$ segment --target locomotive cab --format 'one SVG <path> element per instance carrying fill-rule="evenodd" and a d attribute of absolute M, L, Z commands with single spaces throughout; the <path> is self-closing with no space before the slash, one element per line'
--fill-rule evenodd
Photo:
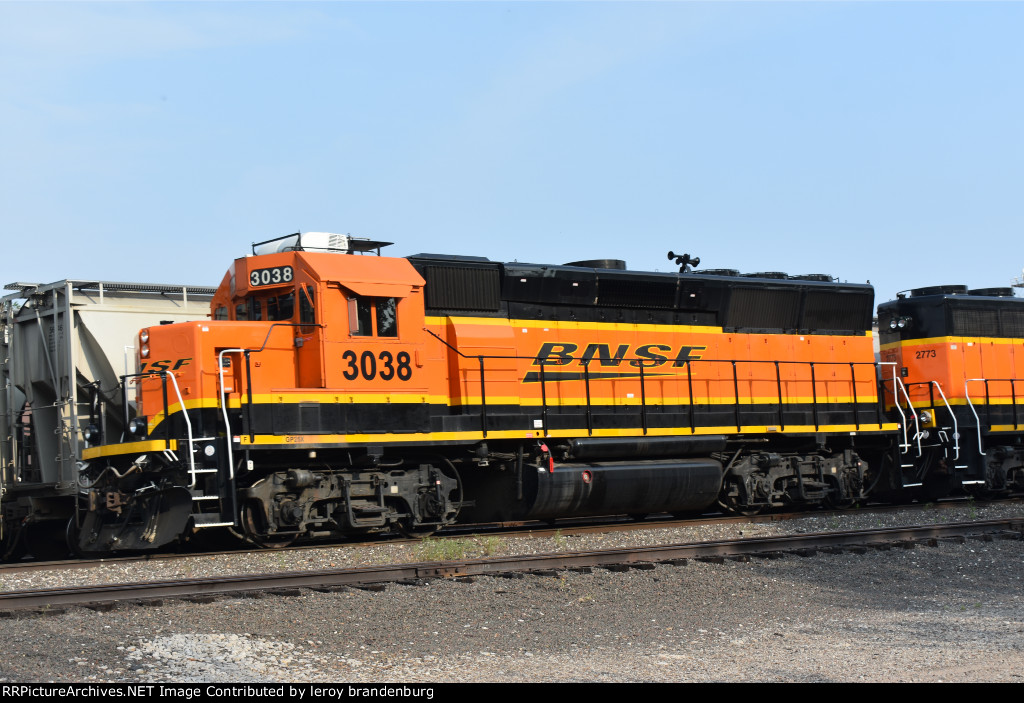
<path fill-rule="evenodd" d="M 969 289 L 961 284 L 914 289 L 879 307 L 880 349 L 882 361 L 894 368 L 903 383 L 884 382 L 886 406 L 904 415 L 906 424 L 911 430 L 908 445 L 904 447 L 904 465 L 915 473 L 915 479 L 932 498 L 963 489 L 974 494 L 1024 489 L 1024 451 L 1020 434 L 1024 419 L 1024 301 L 1014 297 L 1012 288 Z"/>
<path fill-rule="evenodd" d="M 139 373 L 127 381 L 136 388 L 138 413 L 131 440 L 86 450 L 96 463 L 114 469 L 88 493 L 89 511 L 79 544 L 84 550 L 151 548 L 198 528 L 216 526 L 239 528 L 252 541 L 269 543 L 400 525 L 409 529 L 438 526 L 454 518 L 457 481 L 433 464 L 402 460 L 380 469 L 381 447 L 373 438 L 394 433 L 408 440 L 430 429 L 431 376 L 445 383 L 443 362 L 430 374 L 422 353 L 424 317 L 421 278 L 407 260 L 296 248 L 236 259 L 213 298 L 211 321 L 146 328 L 139 333 Z M 154 499 L 145 499 L 139 490 L 153 485 Z"/>

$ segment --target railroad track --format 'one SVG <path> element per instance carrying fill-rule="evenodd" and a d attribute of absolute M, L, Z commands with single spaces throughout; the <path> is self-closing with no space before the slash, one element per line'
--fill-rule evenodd
<path fill-rule="evenodd" d="M 665 516 L 650 516 L 645 519 L 635 519 L 618 516 L 602 520 L 586 519 L 559 520 L 556 524 L 542 523 L 510 523 L 479 525 L 458 525 L 448 528 L 437 534 L 436 538 L 476 538 L 494 535 L 505 537 L 549 537 L 556 534 L 567 536 L 624 531 L 661 529 L 742 523 L 754 524 L 779 522 L 810 517 L 839 517 L 852 514 L 849 509 L 770 513 L 752 516 L 731 516 L 707 515 L 694 518 L 676 519 Z M 115 564 L 127 564 L 151 561 L 170 561 L 202 556 L 242 555 L 269 551 L 258 547 L 244 547 L 237 549 L 211 549 L 192 552 L 150 552 L 135 555 L 50 561 L 28 561 L 0 563 L 0 576 L 35 571 L 90 568 Z M 273 551 L 289 552 L 337 547 L 359 548 L 389 544 L 418 544 L 422 538 L 380 538 L 368 541 L 316 542 L 278 548 Z M 859 515 L 955 509 L 963 507 L 968 499 L 950 499 L 935 503 L 903 505 L 876 505 L 856 511 Z M 1020 496 L 977 503 L 977 507 L 1022 502 Z"/>
<path fill-rule="evenodd" d="M 855 551 L 863 553 L 870 549 L 913 548 L 917 546 L 936 546 L 940 540 L 993 539 L 1024 539 L 1024 518 L 809 534 L 681 544 L 669 544 L 623 549 L 597 550 L 362 567 L 136 583 L 0 592 L 0 615 L 11 616 L 19 612 L 55 613 L 70 605 L 109 609 L 121 602 L 161 603 L 163 599 L 180 598 L 203 601 L 225 596 L 255 596 L 264 594 L 299 595 L 302 588 L 328 591 L 353 587 L 381 590 L 389 583 L 418 584 L 437 578 L 470 579 L 481 576 L 555 575 L 559 570 L 604 568 L 612 570 L 653 569 L 659 564 L 679 566 L 692 559 L 716 561 L 782 557 L 786 555 L 811 556 L 819 552 Z"/>

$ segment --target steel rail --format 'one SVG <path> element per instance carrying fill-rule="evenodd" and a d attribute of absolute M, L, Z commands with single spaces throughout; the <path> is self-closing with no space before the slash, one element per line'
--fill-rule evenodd
<path fill-rule="evenodd" d="M 962 508 L 968 505 L 979 507 L 1021 502 L 1021 497 L 1012 497 L 979 502 L 968 499 L 947 499 L 936 502 L 905 505 L 875 505 L 853 511 L 849 509 L 820 510 L 812 512 L 770 513 L 749 516 L 727 515 L 706 515 L 695 518 L 676 519 L 658 514 L 641 520 L 615 515 L 603 520 L 595 518 L 569 518 L 558 521 L 555 525 L 538 522 L 514 522 L 450 525 L 433 535 L 434 539 L 457 539 L 496 535 L 506 538 L 541 538 L 556 535 L 567 536 L 645 530 L 663 530 L 731 524 L 750 524 L 773 523 L 810 518 L 849 517 L 879 514 L 938 511 Z M 235 549 L 202 549 L 191 552 L 149 552 L 140 554 L 45 561 L 29 561 L 0 563 L 0 577 L 26 572 L 91 568 L 121 564 L 170 561 L 199 557 L 238 556 L 283 552 L 418 544 L 422 538 L 408 538 L 382 535 L 380 539 L 349 541 L 314 541 L 268 550 L 262 547 L 242 547 Z"/>
<path fill-rule="evenodd" d="M 341 587 L 416 581 L 427 579 L 481 576 L 587 567 L 626 567 L 650 568 L 657 563 L 716 557 L 744 557 L 785 553 L 809 554 L 818 549 L 852 547 L 881 547 L 898 543 L 912 544 L 916 541 L 971 537 L 988 538 L 1001 537 L 1024 539 L 1024 518 L 852 531 L 806 534 L 697 543 L 669 544 L 634 548 L 553 553 L 308 571 L 75 587 L 59 589 L 38 589 L 0 593 L 0 610 L 49 609 L 60 606 L 113 604 L 122 601 L 213 596 L 288 589 Z"/>

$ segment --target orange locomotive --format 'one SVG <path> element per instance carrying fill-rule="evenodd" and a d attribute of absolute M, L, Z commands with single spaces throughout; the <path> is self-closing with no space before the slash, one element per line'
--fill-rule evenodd
<path fill-rule="evenodd" d="M 482 258 L 426 255 L 392 259 L 378 255 L 383 243 L 309 232 L 255 245 L 253 256 L 235 260 L 213 299 L 211 320 L 149 327 L 139 335 L 139 373 L 124 379 L 139 397 L 130 437 L 104 437 L 100 426 L 90 436 L 101 438 L 84 452 L 86 493 L 79 522 L 79 547 L 86 551 L 154 548 L 208 526 L 224 526 L 261 545 L 379 530 L 430 531 L 459 519 L 483 521 L 695 511 L 715 504 L 743 513 L 778 505 L 847 504 L 862 498 L 894 458 L 898 425 L 887 418 L 880 402 L 871 333 L 873 294 L 871 286 L 833 283 L 827 276 L 736 275 L 731 271 L 693 273 L 684 262 L 680 273 L 631 273 L 618 261 L 588 261 L 559 266 L 495 263 Z"/>
<path fill-rule="evenodd" d="M 929 499 L 965 489 L 979 495 L 1024 488 L 1024 300 L 1014 298 L 1012 288 L 969 289 L 962 285 L 919 288 L 899 295 L 897 300 L 878 306 L 882 360 L 899 370 L 898 381 L 884 380 L 886 404 L 908 430 L 903 462 L 905 481 L 879 487 L 888 492 L 915 487 Z"/>

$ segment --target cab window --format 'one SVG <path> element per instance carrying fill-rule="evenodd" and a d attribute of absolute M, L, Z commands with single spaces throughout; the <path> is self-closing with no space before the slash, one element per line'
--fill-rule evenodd
<path fill-rule="evenodd" d="M 306 324 L 310 325 L 315 324 L 314 290 L 309 286 L 301 286 L 299 321 L 302 324 Z"/>
<path fill-rule="evenodd" d="M 262 320 L 262 311 L 261 300 L 254 298 L 249 298 L 247 301 L 247 320 Z"/>
<path fill-rule="evenodd" d="M 267 301 L 267 320 L 272 321 L 288 321 L 293 318 L 295 305 L 294 306 L 295 296 L 293 291 L 288 293 L 271 297 Z"/>
<path fill-rule="evenodd" d="M 398 337 L 397 320 L 397 298 L 389 298 L 351 295 L 349 299 L 350 334 L 354 336 L 367 336 Z"/>
<path fill-rule="evenodd" d="M 257 321 L 288 322 L 294 319 L 296 311 L 296 294 L 294 290 L 271 296 L 251 296 L 236 304 L 234 311 L 234 319 L 240 321 L 248 320 Z M 304 295 L 300 299 L 300 321 L 309 324 L 314 324 L 313 299 L 313 290 L 302 289 Z"/>
<path fill-rule="evenodd" d="M 349 300 L 350 333 L 354 336 L 372 336 L 372 302 L 370 298 L 359 296 L 351 296 Z"/>
<path fill-rule="evenodd" d="M 299 289 L 299 322 L 302 327 L 300 327 L 300 334 L 312 334 L 316 322 L 314 298 L 314 289 L 310 286 L 301 286 Z"/>
<path fill-rule="evenodd" d="M 397 303 L 397 299 L 393 298 L 375 298 L 377 330 L 377 335 L 381 337 L 397 337 L 397 320 L 396 315 Z"/>

